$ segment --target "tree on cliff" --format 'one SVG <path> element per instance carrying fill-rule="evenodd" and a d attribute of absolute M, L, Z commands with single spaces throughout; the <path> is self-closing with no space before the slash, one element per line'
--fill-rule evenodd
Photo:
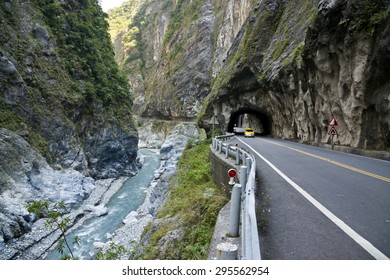
<path fill-rule="evenodd" d="M 68 227 L 70 219 L 68 216 L 65 216 L 66 212 L 66 204 L 62 201 L 58 203 L 51 203 L 47 201 L 35 201 L 27 205 L 27 210 L 30 212 L 35 214 L 39 218 L 47 218 L 46 222 L 46 226 L 51 229 L 60 230 L 60 238 L 56 248 L 60 255 L 61 255 L 61 259 L 76 259 L 72 251 L 69 243 L 66 237 L 65 232 Z M 78 244 L 80 239 L 76 236 L 73 241 L 73 244 Z M 70 254 L 64 254 L 64 250 L 66 247 Z"/>

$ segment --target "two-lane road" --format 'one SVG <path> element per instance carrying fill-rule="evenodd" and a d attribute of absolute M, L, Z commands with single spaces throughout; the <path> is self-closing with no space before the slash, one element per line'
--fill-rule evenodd
<path fill-rule="evenodd" d="M 259 184 L 259 202 L 261 214 L 258 218 L 262 228 L 260 232 L 262 256 L 265 259 L 388 259 L 390 255 L 390 162 L 384 161 L 298 144 L 293 142 L 264 138 L 253 138 L 247 139 L 241 137 L 234 140 L 242 146 L 246 145 L 248 149 L 256 155 Z"/>

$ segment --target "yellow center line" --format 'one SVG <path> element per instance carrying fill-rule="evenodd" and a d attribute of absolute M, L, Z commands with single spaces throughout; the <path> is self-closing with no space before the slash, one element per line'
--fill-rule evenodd
<path fill-rule="evenodd" d="M 294 148 L 281 144 L 272 142 L 272 141 L 262 139 L 262 140 L 278 146 L 280 146 L 306 155 L 322 160 L 333 164 L 359 173 L 362 174 L 390 183 L 390 178 L 389 178 L 379 175 L 363 170 L 344 164 L 327 158 L 323 157 L 310 153 Z"/>

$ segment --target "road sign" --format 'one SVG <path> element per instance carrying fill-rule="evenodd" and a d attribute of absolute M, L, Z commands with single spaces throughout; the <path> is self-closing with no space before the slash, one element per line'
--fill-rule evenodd
<path fill-rule="evenodd" d="M 237 173 L 235 169 L 229 169 L 228 172 L 229 177 L 235 177 Z"/>
<path fill-rule="evenodd" d="M 331 137 L 331 147 L 333 151 L 334 148 L 334 136 L 337 135 L 337 136 L 339 135 L 338 132 L 334 126 L 335 125 L 337 125 L 337 121 L 333 118 L 332 120 L 334 119 L 336 124 L 333 124 L 328 132 L 328 135 L 332 136 Z"/>
<path fill-rule="evenodd" d="M 212 140 L 214 137 L 215 126 L 216 124 L 218 125 L 219 123 L 216 116 L 214 114 L 213 116 L 209 122 L 211 125 L 212 123 Z"/>
<path fill-rule="evenodd" d="M 333 117 L 332 118 L 328 125 L 331 126 L 338 126 L 338 124 L 337 120 Z"/>
<path fill-rule="evenodd" d="M 235 185 L 235 183 L 234 179 L 237 174 L 237 171 L 234 169 L 229 169 L 228 172 L 228 176 L 230 177 L 229 184 L 231 186 Z"/>
<path fill-rule="evenodd" d="M 335 127 L 330 127 L 332 128 L 328 131 L 328 135 L 333 135 L 331 136 L 338 135 L 339 135 L 338 132 Z"/>
<path fill-rule="evenodd" d="M 210 119 L 209 123 L 212 124 L 217 124 L 218 126 L 219 123 L 217 117 L 215 115 Z"/>

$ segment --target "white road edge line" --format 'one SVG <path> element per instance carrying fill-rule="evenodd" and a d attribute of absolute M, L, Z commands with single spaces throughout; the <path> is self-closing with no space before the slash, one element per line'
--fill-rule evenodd
<path fill-rule="evenodd" d="M 302 195 L 335 224 L 342 230 L 350 237 L 362 247 L 377 260 L 389 260 L 389 258 L 380 251 L 367 240 L 365 239 L 341 220 L 314 198 L 288 177 L 268 160 L 246 143 L 240 139 L 236 137 L 239 141 L 246 145 L 249 148 L 266 163 L 286 181 L 296 190 Z"/>

